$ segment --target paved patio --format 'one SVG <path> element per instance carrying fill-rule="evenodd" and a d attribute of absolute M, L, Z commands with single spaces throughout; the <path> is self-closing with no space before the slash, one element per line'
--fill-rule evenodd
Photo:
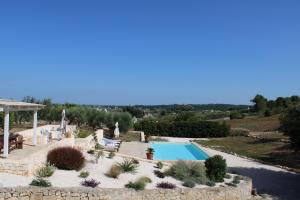
<path fill-rule="evenodd" d="M 136 142 L 122 142 L 121 146 L 119 150 L 119 153 L 127 155 L 131 155 L 132 156 L 141 158 L 146 159 L 146 149 L 151 146 L 150 145 L 146 143 Z"/>
<path fill-rule="evenodd" d="M 30 143 L 32 142 L 24 142 L 23 145 L 23 149 L 15 149 L 10 152 L 8 158 L 4 158 L 3 156 L 3 152 L 1 155 L 0 153 L 0 159 L 11 160 L 21 160 L 39 151 L 48 147 L 47 145 L 43 144 L 38 144 L 35 146 Z"/>

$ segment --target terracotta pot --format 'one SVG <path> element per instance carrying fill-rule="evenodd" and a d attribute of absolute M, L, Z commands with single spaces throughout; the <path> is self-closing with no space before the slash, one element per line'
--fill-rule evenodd
<path fill-rule="evenodd" d="M 147 159 L 149 160 L 153 160 L 153 153 L 146 153 Z"/>

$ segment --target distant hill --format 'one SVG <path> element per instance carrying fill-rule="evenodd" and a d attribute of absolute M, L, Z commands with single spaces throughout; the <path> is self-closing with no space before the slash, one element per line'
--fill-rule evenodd
<path fill-rule="evenodd" d="M 251 106 L 247 105 L 243 105 L 225 104 L 172 104 L 168 105 L 135 105 L 130 107 L 132 107 L 139 108 L 145 110 L 145 109 L 156 110 L 160 110 L 175 111 L 173 112 L 180 111 L 223 111 L 240 110 L 244 110 L 249 108 Z M 121 108 L 126 106 L 114 106 L 110 105 L 112 106 L 102 106 L 100 107 L 107 108 L 117 107 Z"/>

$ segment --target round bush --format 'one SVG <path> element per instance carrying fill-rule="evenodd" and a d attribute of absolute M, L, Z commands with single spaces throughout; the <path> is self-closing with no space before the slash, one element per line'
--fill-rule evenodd
<path fill-rule="evenodd" d="M 195 186 L 195 182 L 191 180 L 186 180 L 183 184 L 183 186 L 191 188 L 194 188 Z"/>
<path fill-rule="evenodd" d="M 216 156 L 211 157 L 207 160 L 205 161 L 206 173 L 208 177 L 211 181 L 218 182 L 223 182 L 226 174 L 227 168 L 226 160 L 221 156 L 220 155 L 216 155 Z"/>
<path fill-rule="evenodd" d="M 118 165 L 114 164 L 114 166 L 113 164 L 109 170 L 106 175 L 112 178 L 118 178 L 119 176 L 122 172 L 122 170 Z"/>
<path fill-rule="evenodd" d="M 70 170 L 78 170 L 82 168 L 84 164 L 85 160 L 84 156 L 81 151 L 75 148 L 71 147 L 58 147 L 48 152 L 47 158 L 47 162 L 53 165 L 59 169 Z"/>

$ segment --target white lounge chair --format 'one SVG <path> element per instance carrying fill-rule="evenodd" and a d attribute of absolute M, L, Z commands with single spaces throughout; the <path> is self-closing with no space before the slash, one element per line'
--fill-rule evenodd
<path fill-rule="evenodd" d="M 99 145 L 103 147 L 105 150 L 111 150 L 118 151 L 120 146 L 120 144 L 114 143 L 108 143 L 103 140 L 101 140 L 100 142 L 99 140 Z"/>
<path fill-rule="evenodd" d="M 123 141 L 119 140 L 115 140 L 104 138 L 103 137 L 103 141 L 105 141 L 107 143 L 119 144 Z"/>

